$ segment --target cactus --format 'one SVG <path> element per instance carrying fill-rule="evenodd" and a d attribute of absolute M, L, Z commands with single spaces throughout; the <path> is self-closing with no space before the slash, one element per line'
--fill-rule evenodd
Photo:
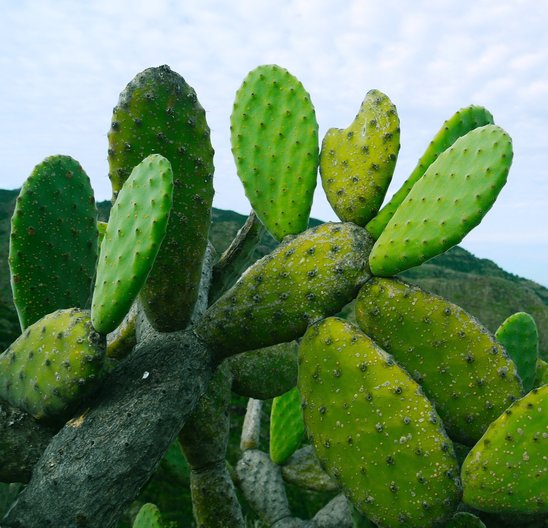
<path fill-rule="evenodd" d="M 445 528 L 486 528 L 485 524 L 478 517 L 471 513 L 467 512 L 458 512 L 449 520 L 445 526 Z"/>
<path fill-rule="evenodd" d="M 147 503 L 142 506 L 137 515 L 131 528 L 163 528 L 162 518 L 161 513 L 157 506 L 151 503 Z"/>
<path fill-rule="evenodd" d="M 538 359 L 537 363 L 534 383 L 534 387 L 539 387 L 543 385 L 548 384 L 548 363 L 542 360 L 543 359 Z"/>
<path fill-rule="evenodd" d="M 231 141 L 238 174 L 243 184 L 247 196 L 260 220 L 274 237 L 279 241 L 289 234 L 298 234 L 307 228 L 317 176 L 319 151 L 318 144 L 318 126 L 310 97 L 300 82 L 286 70 L 275 65 L 263 65 L 251 71 L 244 80 L 236 95 L 231 120 Z"/>
<path fill-rule="evenodd" d="M 498 418 L 491 424 L 486 432 L 469 453 L 462 467 L 462 478 L 464 489 L 463 502 L 481 511 L 505 513 L 548 514 L 548 468 L 546 464 L 546 455 L 548 447 L 548 436 L 546 432 L 546 417 L 548 413 L 548 385 L 533 390 L 521 399 L 515 402 Z"/>
<path fill-rule="evenodd" d="M 525 392 L 529 392 L 533 387 L 536 373 L 537 362 L 539 359 L 538 346 L 539 338 L 535 320 L 528 314 L 521 311 L 510 316 L 500 325 L 495 334 L 496 339 L 504 346 L 508 354 L 512 359 L 516 365 L 518 373 L 522 381 Z"/>
<path fill-rule="evenodd" d="M 13 294 L 22 330 L 33 324 L 44 316 L 59 309 L 75 307 L 88 308 L 97 258 L 97 234 L 95 202 L 89 179 L 78 162 L 67 156 L 52 156 L 37 165 L 21 189 L 12 219 L 9 258 Z"/>
<path fill-rule="evenodd" d="M 400 143 L 399 119 L 395 107 L 387 96 L 377 90 L 371 90 L 367 94 L 355 119 L 347 129 L 329 129 L 324 138 L 320 155 L 320 169 L 323 187 L 330 204 L 341 220 L 352 222 L 363 227 L 376 214 L 381 205 L 395 169 Z"/>

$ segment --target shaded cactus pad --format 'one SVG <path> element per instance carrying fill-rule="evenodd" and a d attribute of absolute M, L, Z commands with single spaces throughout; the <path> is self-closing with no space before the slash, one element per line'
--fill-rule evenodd
<path fill-rule="evenodd" d="M 152 268 L 166 233 L 172 203 L 173 183 L 173 175 L 169 161 L 156 154 L 148 157 L 135 167 L 130 177 L 125 183 L 112 209 L 104 238 L 102 243 L 92 303 L 92 318 L 95 329 L 104 334 L 111 332 L 121 323 L 139 292 Z"/>
<path fill-rule="evenodd" d="M 77 309 L 57 311 L 46 316 L 29 327 L 0 357 L 0 398 L 23 410 L 38 419 L 66 417 L 97 385 L 105 371 L 104 362 L 106 343 L 104 337 L 99 335 L 92 327 L 89 312 Z"/>
<path fill-rule="evenodd" d="M 400 135 L 399 120 L 396 109 L 388 97 L 378 90 L 371 90 L 367 94 L 354 121 L 345 129 L 330 128 L 323 139 L 320 157 L 320 170 L 323 187 L 329 202 L 339 218 L 343 221 L 351 221 L 363 227 L 377 212 L 381 205 L 394 172 L 400 145 Z"/>
<path fill-rule="evenodd" d="M 460 138 L 433 162 L 422 177 L 413 187 L 379 237 L 371 253 L 370 262 L 372 273 L 378 276 L 392 276 L 412 267 L 417 266 L 459 243 L 470 230 L 479 224 L 493 204 L 506 181 L 513 157 L 511 138 L 501 128 L 494 125 L 488 125 L 475 129 Z"/>
<path fill-rule="evenodd" d="M 13 295 L 22 330 L 57 309 L 75 307 L 86 308 L 89 304 L 97 257 L 97 243 L 96 210 L 93 192 L 88 177 L 78 162 L 70 157 L 58 155 L 47 158 L 35 168 L 21 189 L 12 218 L 9 257 Z"/>
<path fill-rule="evenodd" d="M 310 327 L 301 342 L 298 386 L 302 394 L 305 424 L 311 442 L 323 466 L 340 485 L 351 502 L 373 522 L 387 528 L 404 526 L 421 528 L 439 523 L 453 514 L 460 499 L 460 487 L 457 462 L 452 445 L 433 406 L 423 394 L 420 388 L 394 360 L 356 327 L 340 319 L 328 318 Z"/>
<path fill-rule="evenodd" d="M 485 434 L 467 456 L 462 468 L 462 478 L 464 489 L 464 503 L 483 511 L 499 513 L 548 513 L 548 466 L 547 462 L 548 444 L 548 433 L 546 427 L 546 419 L 548 415 L 548 385 L 532 391 L 509 407 L 499 418 L 492 423 Z"/>
<path fill-rule="evenodd" d="M 316 185 L 319 155 L 318 138 L 318 126 L 310 97 L 300 82 L 285 69 L 275 65 L 263 65 L 253 70 L 247 75 L 237 93 L 231 118 L 231 143 L 238 174 L 244 186 L 245 192 L 258 217 L 273 236 L 279 241 L 289 234 L 298 234 L 307 228 L 314 190 Z"/>

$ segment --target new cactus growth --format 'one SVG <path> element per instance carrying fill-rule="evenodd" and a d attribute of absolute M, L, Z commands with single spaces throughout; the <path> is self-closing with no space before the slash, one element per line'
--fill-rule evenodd
<path fill-rule="evenodd" d="M 73 307 L 88 308 L 97 258 L 97 234 L 95 201 L 89 179 L 78 162 L 67 156 L 52 156 L 37 165 L 21 189 L 12 219 L 9 260 L 14 301 L 23 330 L 46 315 L 59 309 Z"/>
<path fill-rule="evenodd" d="M 310 97 L 300 82 L 285 69 L 275 65 L 262 65 L 250 72 L 246 77 L 236 95 L 231 120 L 231 143 L 238 174 L 243 183 L 246 194 L 258 217 L 274 237 L 279 240 L 290 234 L 298 234 L 307 228 L 317 176 L 319 151 L 318 142 L 318 126 Z"/>
<path fill-rule="evenodd" d="M 395 169 L 400 143 L 399 119 L 395 107 L 387 96 L 377 90 L 371 90 L 367 94 L 354 121 L 345 129 L 329 129 L 323 139 L 320 157 L 320 169 L 323 187 L 330 204 L 341 220 L 352 222 L 363 227 L 376 214 L 381 205 Z"/>

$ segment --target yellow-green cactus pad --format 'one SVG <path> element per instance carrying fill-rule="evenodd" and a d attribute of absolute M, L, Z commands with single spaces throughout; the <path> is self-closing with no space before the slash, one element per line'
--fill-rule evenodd
<path fill-rule="evenodd" d="M 323 187 L 329 202 L 339 218 L 343 221 L 351 221 L 363 227 L 379 210 L 394 172 L 400 145 L 400 135 L 399 120 L 396 108 L 387 96 L 377 90 L 371 90 L 367 94 L 356 117 L 350 126 L 345 129 L 330 128 L 323 139 L 320 157 L 320 170 Z"/>
<path fill-rule="evenodd" d="M 220 354 L 225 356 L 294 340 L 303 335 L 308 325 L 326 316 L 336 314 L 355 297 L 361 285 L 370 277 L 366 259 L 372 243 L 370 235 L 362 228 L 351 223 L 326 223 L 311 229 L 281 244 L 270 254 L 258 261 L 248 269 L 238 282 L 212 305 L 195 327 L 195 332 Z"/>
<path fill-rule="evenodd" d="M 58 309 L 75 307 L 86 308 L 89 304 L 97 258 L 97 243 L 96 210 L 93 192 L 88 177 L 78 162 L 70 157 L 58 155 L 46 158 L 41 164 L 37 165 L 21 189 L 12 218 L 9 255 L 12 290 L 21 326 L 23 330 L 48 314 Z"/>
<path fill-rule="evenodd" d="M 537 387 L 548 384 L 548 363 L 542 360 L 543 359 L 538 359 L 537 363 L 536 372 L 534 383 L 534 386 Z"/>
<path fill-rule="evenodd" d="M 398 361 L 422 387 L 428 397 L 435 405 L 451 438 L 466 445 L 473 445 L 485 431 L 490 423 L 512 402 L 522 396 L 522 389 L 515 365 L 507 355 L 504 349 L 480 323 L 461 308 L 440 297 L 396 279 L 372 278 L 360 291 L 356 304 L 356 319 L 362 330 Z"/>
<path fill-rule="evenodd" d="M 411 190 L 380 235 L 371 253 L 370 266 L 373 274 L 379 276 L 391 276 L 423 263 L 459 243 L 470 230 L 479 224 L 493 204 L 506 181 L 513 155 L 511 138 L 500 128 L 493 124 L 475 129 L 460 138 L 434 161 Z"/>
<path fill-rule="evenodd" d="M 296 450 L 300 446 L 305 434 L 301 403 L 301 397 L 298 388 L 296 387 L 278 397 L 274 398 L 271 409 L 270 428 L 270 442 L 269 447 L 270 457 L 273 462 L 277 464 L 283 464 Z"/>
<path fill-rule="evenodd" d="M 54 419 L 68 416 L 97 385 L 105 371 L 104 362 L 106 344 L 104 336 L 100 335 L 93 329 L 88 311 L 76 309 L 64 309 L 47 315 L 29 327 L 0 357 L 0 398 L 23 410 L 38 419 Z"/>
<path fill-rule="evenodd" d="M 424 154 L 419 160 L 417 165 L 409 177 L 391 199 L 371 221 L 366 226 L 367 230 L 377 239 L 414 185 L 424 174 L 430 165 L 436 160 L 438 156 L 452 145 L 456 140 L 475 128 L 493 123 L 493 117 L 489 111 L 480 106 L 471 105 L 458 111 L 449 119 L 444 122 L 441 128 L 428 146 Z"/>
<path fill-rule="evenodd" d="M 548 385 L 533 390 L 527 395 L 513 404 L 496 420 L 490 425 L 488 430 L 470 452 L 463 465 L 461 474 L 464 490 L 463 500 L 467 504 L 482 511 L 500 513 L 548 514 L 548 432 L 547 428 L 548 406 Z"/>
<path fill-rule="evenodd" d="M 299 81 L 285 69 L 275 65 L 263 65 L 249 72 L 237 92 L 231 117 L 231 143 L 238 174 L 244 186 L 245 192 L 258 217 L 273 236 L 279 241 L 289 234 L 298 234 L 307 228 L 316 183 L 319 158 L 318 131 L 314 108 L 309 95 Z"/>
<path fill-rule="evenodd" d="M 158 507 L 154 504 L 150 503 L 147 503 L 142 506 L 137 515 L 131 528 L 163 528 L 164 526 L 162 519 L 161 513 Z"/>
<path fill-rule="evenodd" d="M 99 332 L 106 334 L 115 330 L 127 314 L 153 266 L 166 232 L 173 198 L 173 174 L 169 161 L 158 154 L 152 154 L 136 166 L 122 188 L 112 209 L 101 248 L 92 303 L 92 318 L 95 329 Z"/>
<path fill-rule="evenodd" d="M 310 327 L 301 342 L 298 386 L 302 394 L 305 424 L 311 442 L 322 465 L 339 484 L 355 507 L 377 525 L 388 528 L 404 526 L 422 528 L 442 522 L 453 514 L 461 496 L 458 465 L 452 445 L 432 404 L 423 394 L 420 387 L 392 358 L 356 327 L 338 318 L 328 318 Z"/>

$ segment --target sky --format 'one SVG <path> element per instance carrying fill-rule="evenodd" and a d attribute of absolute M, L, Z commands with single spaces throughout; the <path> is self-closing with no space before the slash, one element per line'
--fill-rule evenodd
<path fill-rule="evenodd" d="M 513 139 L 514 159 L 507 184 L 484 221 L 460 244 L 480 258 L 489 258 L 508 271 L 548 285 L 548 30 L 548 3 L 535 0 L 347 0 L 233 0 L 229 2 L 209 0 L 91 0 L 84 2 L 61 0 L 0 0 L 0 155 L 3 161 L 0 171 L 0 189 L 19 188 L 35 166 L 51 154 L 66 154 L 78 159 L 90 177 L 98 200 L 110 199 L 107 156 L 107 136 L 113 107 L 126 84 L 139 72 L 148 67 L 167 64 L 193 86 L 206 112 L 215 151 L 215 207 L 249 214 L 250 207 L 236 173 L 230 149 L 229 121 L 235 93 L 247 73 L 260 64 L 277 64 L 286 68 L 302 82 L 315 106 L 321 140 L 329 127 L 346 128 L 354 118 L 368 90 L 375 88 L 388 95 L 397 108 L 401 126 L 401 149 L 387 200 L 407 177 L 442 123 L 460 108 L 473 104 L 485 106 Z M 337 220 L 318 183 L 311 215 L 322 220 Z"/>

